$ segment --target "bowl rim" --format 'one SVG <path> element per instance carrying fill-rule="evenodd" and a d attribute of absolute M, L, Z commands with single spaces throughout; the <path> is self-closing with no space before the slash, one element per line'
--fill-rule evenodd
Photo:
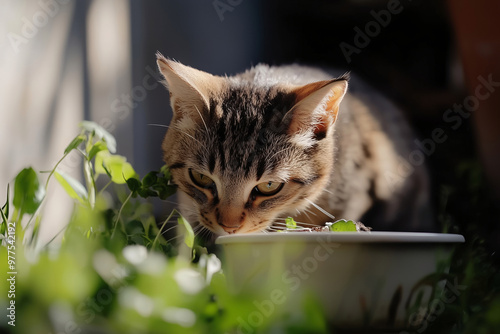
<path fill-rule="evenodd" d="M 301 232 L 279 233 L 258 233 L 238 234 L 219 236 L 215 242 L 220 245 L 248 243 L 265 243 L 288 242 L 318 242 L 322 243 L 326 242 L 345 243 L 393 243 L 397 244 L 406 243 L 465 243 L 464 235 L 456 234 L 418 232 L 399 232 L 376 231 L 372 232 Z"/>

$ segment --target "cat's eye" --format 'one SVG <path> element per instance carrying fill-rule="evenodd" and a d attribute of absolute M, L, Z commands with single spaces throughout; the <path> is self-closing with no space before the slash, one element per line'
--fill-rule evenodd
<path fill-rule="evenodd" d="M 214 182 L 211 178 L 203 174 L 190 169 L 189 172 L 191 179 L 194 183 L 200 187 L 205 188 L 209 188 L 213 186 Z"/>
<path fill-rule="evenodd" d="M 279 192 L 283 187 L 284 183 L 276 182 L 265 182 L 259 184 L 254 188 L 257 193 L 261 195 L 268 196 L 274 195 L 275 194 Z"/>

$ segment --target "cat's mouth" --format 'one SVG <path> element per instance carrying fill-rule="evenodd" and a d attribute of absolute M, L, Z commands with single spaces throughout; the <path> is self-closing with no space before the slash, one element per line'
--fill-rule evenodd
<path fill-rule="evenodd" d="M 260 233 L 266 233 L 271 225 L 262 223 L 264 222 L 260 222 L 255 224 L 241 224 L 237 226 L 226 226 L 222 224 L 217 224 L 217 227 L 215 228 L 205 225 L 205 227 L 217 235 L 230 235 L 237 234 Z"/>
<path fill-rule="evenodd" d="M 223 224 L 220 224 L 220 225 L 224 231 L 228 234 L 235 234 L 244 226 L 243 224 L 238 226 L 227 226 Z"/>

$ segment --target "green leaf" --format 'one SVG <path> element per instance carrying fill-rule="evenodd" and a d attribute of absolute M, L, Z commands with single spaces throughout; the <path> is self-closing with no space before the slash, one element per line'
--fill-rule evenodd
<path fill-rule="evenodd" d="M 168 180 L 170 180 L 172 176 L 169 167 L 167 165 L 163 165 L 160 170 L 160 173 L 162 173 L 164 178 Z"/>
<path fill-rule="evenodd" d="M 344 219 L 342 219 L 335 222 L 331 225 L 330 226 L 330 231 L 337 232 L 357 232 L 356 223 L 351 220 L 347 221 Z"/>
<path fill-rule="evenodd" d="M 166 190 L 168 186 L 164 184 L 160 183 L 156 183 L 154 184 L 153 184 L 151 188 L 158 192 L 159 193 Z"/>
<path fill-rule="evenodd" d="M 154 172 L 154 171 L 145 175 L 142 181 L 144 187 L 150 187 L 156 183 L 158 178 L 157 177 L 157 172 Z"/>
<path fill-rule="evenodd" d="M 130 163 L 126 162 L 126 158 L 122 156 L 118 155 L 114 155 L 110 154 L 108 150 L 104 150 L 97 153 L 95 163 L 95 170 L 96 174 L 106 174 L 111 177 L 112 181 L 118 184 L 125 184 L 127 179 L 133 178 L 137 175 L 134 170 Z"/>
<path fill-rule="evenodd" d="M 126 223 L 125 228 L 126 232 L 129 236 L 133 236 L 138 235 L 140 236 L 145 234 L 145 230 L 143 225 L 141 221 L 136 219 Z"/>
<path fill-rule="evenodd" d="M 176 186 L 170 185 L 158 184 L 152 187 L 154 188 L 157 192 L 158 190 L 158 197 L 163 200 L 164 200 L 169 197 L 175 193 L 177 189 Z"/>
<path fill-rule="evenodd" d="M 127 178 L 126 182 L 129 189 L 133 192 L 138 191 L 141 187 L 141 181 L 133 177 L 128 179 Z"/>
<path fill-rule="evenodd" d="M 102 127 L 96 123 L 95 122 L 87 121 L 83 121 L 80 123 L 80 127 L 87 131 L 91 133 L 93 132 L 98 138 L 102 139 L 106 142 L 107 146 L 107 148 L 111 153 L 115 153 L 116 151 L 116 141 L 114 137 L 107 131 Z"/>
<path fill-rule="evenodd" d="M 285 219 L 287 229 L 295 229 L 297 228 L 297 224 L 296 223 L 292 217 L 289 217 Z"/>
<path fill-rule="evenodd" d="M 109 178 L 112 178 L 111 172 L 109 170 L 104 164 L 104 159 L 109 152 L 107 151 L 102 151 L 97 153 L 95 161 L 95 172 L 97 177 L 100 174 L 104 174 L 108 175 Z"/>
<path fill-rule="evenodd" d="M 109 151 L 101 151 L 96 154 L 94 166 L 95 170 L 96 176 L 100 174 L 108 174 L 109 177 L 111 177 L 104 165 L 104 161 L 106 157 L 110 154 Z"/>
<path fill-rule="evenodd" d="M 86 140 L 86 136 L 84 135 L 78 135 L 78 136 L 74 138 L 70 144 L 68 145 L 64 151 L 64 154 L 66 154 L 75 149 L 83 142 Z"/>
<path fill-rule="evenodd" d="M 0 225 L 0 236 L 3 236 L 6 230 L 7 230 L 8 222 L 8 218 L 9 194 L 9 184 L 7 187 L 7 199 L 5 205 L 2 207 L 0 207 L 0 215 L 2 219 L 2 223 Z"/>
<path fill-rule="evenodd" d="M 58 182 L 59 182 L 66 192 L 71 198 L 76 199 L 83 203 L 88 196 L 87 190 L 79 181 L 68 175 L 60 171 L 55 171 L 54 175 Z"/>
<path fill-rule="evenodd" d="M 156 192 L 153 190 L 145 188 L 140 188 L 137 192 L 142 198 L 155 197 L 159 196 L 158 195 L 157 192 Z"/>
<path fill-rule="evenodd" d="M 2 215 L 2 218 L 5 222 L 7 225 L 7 220 L 9 216 L 10 202 L 9 198 L 10 196 L 10 184 L 7 184 L 7 188 L 6 201 L 4 205 L 0 210 Z"/>
<path fill-rule="evenodd" d="M 105 142 L 101 141 L 97 141 L 92 147 L 88 155 L 88 159 L 91 160 L 92 160 L 97 153 L 101 151 L 107 150 L 107 145 Z"/>
<path fill-rule="evenodd" d="M 30 167 L 22 170 L 15 178 L 14 191 L 13 205 L 20 213 L 20 219 L 24 213 L 31 214 L 35 213 L 45 196 L 45 189 L 39 182 L 36 172 Z"/>
<path fill-rule="evenodd" d="M 184 227 L 185 231 L 184 241 L 187 246 L 192 249 L 194 245 L 194 232 L 190 224 L 185 219 L 182 215 L 178 218 L 178 224 Z"/>

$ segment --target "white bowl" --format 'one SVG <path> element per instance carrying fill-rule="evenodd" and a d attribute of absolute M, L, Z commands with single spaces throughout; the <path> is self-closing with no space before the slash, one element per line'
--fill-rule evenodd
<path fill-rule="evenodd" d="M 465 241 L 463 236 L 452 234 L 388 232 L 358 233 L 354 232 L 295 232 L 289 233 L 248 234 L 221 236 L 216 241 L 224 250 L 224 271 L 230 287 L 234 293 L 253 296 L 255 309 L 247 315 L 242 315 L 243 328 L 258 328 L 265 319 L 281 315 L 303 319 L 313 299 L 332 328 L 355 330 L 364 329 L 394 331 L 423 326 L 422 314 L 446 297 L 449 302 L 454 282 L 446 282 L 453 247 Z"/>

